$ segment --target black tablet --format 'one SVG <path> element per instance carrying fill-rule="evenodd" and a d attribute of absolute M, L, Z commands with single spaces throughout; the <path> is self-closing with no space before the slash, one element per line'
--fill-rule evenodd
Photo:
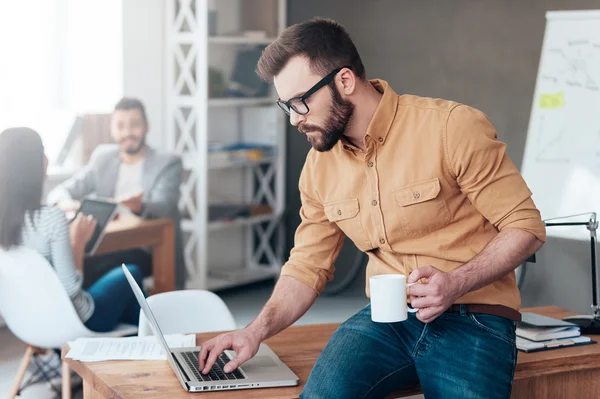
<path fill-rule="evenodd" d="M 80 213 L 84 215 L 92 215 L 95 219 L 97 224 L 94 233 L 86 245 L 85 250 L 85 255 L 93 255 L 101 242 L 107 226 L 109 222 L 113 219 L 117 209 L 117 204 L 115 203 L 97 200 L 88 199 L 84 199 L 80 207 L 75 216 Z"/>

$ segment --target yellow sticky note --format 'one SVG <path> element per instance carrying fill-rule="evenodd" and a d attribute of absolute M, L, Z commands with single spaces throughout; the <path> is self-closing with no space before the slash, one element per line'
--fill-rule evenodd
<path fill-rule="evenodd" d="M 541 94 L 540 98 L 539 107 L 543 109 L 556 109 L 565 106 L 564 93 L 562 92 L 557 93 L 545 94 Z"/>

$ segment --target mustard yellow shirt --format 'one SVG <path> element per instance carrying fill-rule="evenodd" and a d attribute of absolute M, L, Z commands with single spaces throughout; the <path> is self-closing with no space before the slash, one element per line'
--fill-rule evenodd
<path fill-rule="evenodd" d="M 506 154 L 505 145 L 497 139 L 497 132 L 485 114 L 466 105 L 444 100 L 396 94 L 383 79 L 370 81 L 383 95 L 366 133 L 364 152 L 343 139 L 329 152 L 309 151 L 299 182 L 302 205 L 300 213 L 302 222 L 295 233 L 295 246 L 280 274 L 291 276 L 310 286 L 320 293 L 328 280 L 333 278 L 335 261 L 347 235 L 360 250 L 368 254 L 366 291 L 369 296 L 368 277 L 392 272 L 407 275 L 420 266 L 431 265 L 443 271 L 456 269 L 477 255 L 503 229 L 518 229 L 530 232 L 543 242 L 546 238 L 544 224 L 531 198 L 531 193 L 515 166 Z M 521 305 L 514 272 L 458 299 L 456 303 L 500 304 L 516 309 Z"/>

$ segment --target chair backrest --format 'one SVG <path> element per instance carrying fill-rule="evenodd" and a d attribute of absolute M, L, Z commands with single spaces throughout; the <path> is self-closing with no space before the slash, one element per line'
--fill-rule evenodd
<path fill-rule="evenodd" d="M 148 297 L 147 301 L 156 319 L 163 334 L 190 333 L 210 332 L 236 329 L 237 326 L 233 317 L 227 306 L 220 297 L 210 291 L 198 290 L 182 290 L 158 294 Z M 140 312 L 138 331 L 139 336 L 153 335 L 151 328 L 144 314 Z"/>
<path fill-rule="evenodd" d="M 34 250 L 23 247 L 18 247 L 8 251 L 0 250 L 0 312 L 10 330 L 21 340 L 33 346 L 44 348 L 57 348 L 81 336 L 89 335 L 90 331 L 83 325 L 55 271 L 45 258 Z"/>

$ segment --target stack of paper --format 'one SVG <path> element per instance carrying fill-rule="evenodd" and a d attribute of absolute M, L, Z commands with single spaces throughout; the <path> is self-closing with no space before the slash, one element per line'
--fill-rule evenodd
<path fill-rule="evenodd" d="M 573 323 L 544 316 L 525 312 L 522 315 L 523 319 L 518 325 L 516 331 L 517 339 L 516 343 L 518 349 L 527 352 L 533 352 L 541 350 L 555 349 L 561 347 L 587 344 L 595 342 L 588 337 L 582 337 L 579 326 Z"/>
<path fill-rule="evenodd" d="M 579 327 L 532 327 L 518 326 L 516 332 L 516 334 L 520 337 L 533 341 L 545 341 L 554 339 L 569 338 L 581 336 Z"/>
<path fill-rule="evenodd" d="M 522 320 L 518 325 L 516 331 L 517 336 L 533 341 L 545 341 L 554 339 L 569 338 L 580 336 L 580 331 L 579 326 L 573 323 L 533 313 L 523 312 L 522 315 Z"/>
<path fill-rule="evenodd" d="M 143 337 L 103 338 L 80 338 L 75 341 L 69 343 L 70 349 L 66 357 L 85 362 L 91 362 L 113 360 L 166 360 L 167 358 L 162 346 L 153 335 Z M 170 335 L 165 335 L 165 339 L 169 348 L 195 347 L 195 335 L 174 334 Z"/>

